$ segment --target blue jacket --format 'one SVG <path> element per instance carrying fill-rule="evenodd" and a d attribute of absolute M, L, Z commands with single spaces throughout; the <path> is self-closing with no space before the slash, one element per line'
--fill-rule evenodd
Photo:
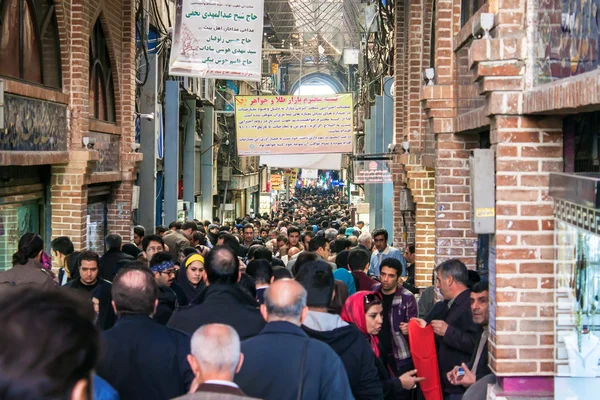
<path fill-rule="evenodd" d="M 248 396 L 269 400 L 296 400 L 300 383 L 299 378 L 305 346 L 306 346 L 306 356 L 303 378 L 302 400 L 344 400 L 353 398 L 346 371 L 338 355 L 326 344 L 311 338 L 299 327 L 286 321 L 269 322 L 259 335 L 242 342 L 242 352 L 245 358 L 241 370 L 235 377 L 235 381 Z"/>
<path fill-rule="evenodd" d="M 103 345 L 103 351 L 96 372 L 102 378 L 118 391 L 121 400 L 161 400 L 173 398 L 185 394 L 189 388 L 194 377 L 186 358 L 190 351 L 190 337 L 186 334 L 163 326 L 148 316 L 140 315 L 124 315 L 119 318 L 114 327 L 102 333 Z"/>
<path fill-rule="evenodd" d="M 95 374 L 93 377 L 93 400 L 120 400 L 119 396 L 116 390 L 110 386 L 107 382 Z"/>

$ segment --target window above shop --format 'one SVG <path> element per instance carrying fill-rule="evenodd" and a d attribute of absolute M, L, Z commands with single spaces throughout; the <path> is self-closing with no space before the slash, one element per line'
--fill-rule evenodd
<path fill-rule="evenodd" d="M 115 111 L 115 101 L 113 77 L 107 42 L 101 23 L 100 18 L 96 22 L 90 39 L 89 52 L 90 52 L 89 59 L 90 60 L 89 73 L 90 80 L 89 85 L 89 103 L 92 116 L 96 119 L 113 123 L 116 122 Z"/>
<path fill-rule="evenodd" d="M 0 0 L 0 75 L 20 79 L 54 88 L 61 88 L 61 75 L 60 48 L 55 8 L 52 0 Z"/>

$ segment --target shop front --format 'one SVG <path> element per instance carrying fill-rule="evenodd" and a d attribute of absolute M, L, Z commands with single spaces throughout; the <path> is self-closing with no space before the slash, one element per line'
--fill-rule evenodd
<path fill-rule="evenodd" d="M 600 384 L 600 197 L 600 173 L 575 174 L 557 173 L 550 175 L 550 195 L 554 198 L 555 212 L 555 353 L 555 399 L 579 398 L 595 398 Z"/>
<path fill-rule="evenodd" d="M 46 205 L 46 187 L 49 177 L 49 167 L 45 166 L 27 167 L 10 167 L 6 166 L 1 168 L 0 177 L 0 271 L 12 268 L 12 256 L 17 250 L 19 240 L 22 235 L 28 232 L 38 233 L 45 241 L 47 250 L 49 246 L 49 235 L 46 231 L 46 220 L 49 216 Z"/>

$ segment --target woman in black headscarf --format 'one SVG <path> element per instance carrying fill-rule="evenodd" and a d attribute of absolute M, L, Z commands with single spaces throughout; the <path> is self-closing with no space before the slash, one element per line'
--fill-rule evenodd
<path fill-rule="evenodd" d="M 196 252 L 189 255 L 183 262 L 178 273 L 177 280 L 172 286 L 173 290 L 178 294 L 180 305 L 188 305 L 205 286 L 204 277 L 205 277 L 204 262 L 204 257 Z"/>

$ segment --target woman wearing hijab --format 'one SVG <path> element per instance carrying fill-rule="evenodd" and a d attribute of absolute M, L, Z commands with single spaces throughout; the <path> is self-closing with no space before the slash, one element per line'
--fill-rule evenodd
<path fill-rule="evenodd" d="M 177 294 L 181 305 L 188 305 L 205 286 L 204 278 L 205 274 L 204 263 L 204 257 L 198 253 L 193 253 L 184 260 L 177 276 L 177 281 L 173 283 L 172 288 Z"/>
<path fill-rule="evenodd" d="M 424 379 L 416 377 L 417 370 L 410 371 L 397 378 L 393 375 L 387 362 L 380 349 L 378 335 L 382 327 L 383 321 L 383 305 L 379 293 L 368 291 L 359 291 L 348 298 L 341 313 L 341 318 L 345 321 L 355 325 L 370 342 L 373 351 L 376 357 L 376 361 L 379 377 L 382 383 L 386 400 L 397 399 L 409 399 L 411 394 L 410 390 L 416 388 L 416 383 Z"/>

